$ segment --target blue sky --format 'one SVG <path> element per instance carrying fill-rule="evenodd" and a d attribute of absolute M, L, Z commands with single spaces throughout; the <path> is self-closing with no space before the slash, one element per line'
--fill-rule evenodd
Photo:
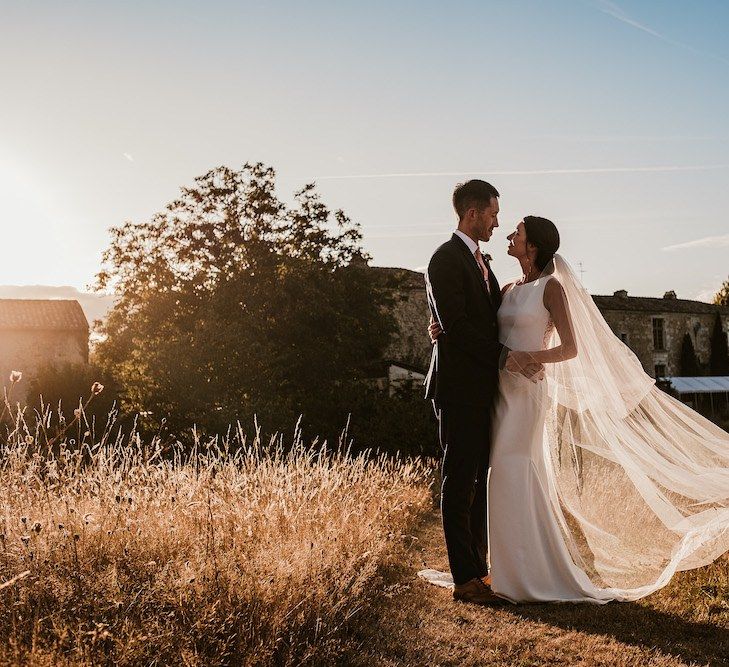
<path fill-rule="evenodd" d="M 552 218 L 561 230 L 564 256 L 585 268 L 584 283 L 595 294 L 623 288 L 636 295 L 659 295 L 672 288 L 683 298 L 708 298 L 729 275 L 729 39 L 729 2 L 621 2 L 565 0 L 482 2 L 12 2 L 0 1 L 3 102 L 0 106 L 0 226 L 13 243 L 0 266 L 0 284 L 88 285 L 96 274 L 110 225 L 145 220 L 176 196 L 178 188 L 215 165 L 262 161 L 276 168 L 281 197 L 315 178 L 325 201 L 359 221 L 374 264 L 420 268 L 455 225 L 449 197 L 456 182 L 472 177 L 486 178 L 501 191 L 501 226 L 486 247 L 502 280 L 516 275 L 517 267 L 505 254 L 506 235 L 526 213 Z"/>

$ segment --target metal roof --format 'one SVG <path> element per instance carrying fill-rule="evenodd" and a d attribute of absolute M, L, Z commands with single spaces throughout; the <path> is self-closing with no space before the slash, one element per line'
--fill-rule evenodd
<path fill-rule="evenodd" d="M 87 331 L 89 327 L 86 317 L 78 301 L 74 300 L 19 299 L 0 299 L 0 330 L 82 330 Z"/>
<path fill-rule="evenodd" d="M 729 392 L 729 376 L 715 376 L 711 377 L 666 377 L 664 379 L 670 382 L 672 386 L 679 394 L 698 393 L 722 393 Z"/>

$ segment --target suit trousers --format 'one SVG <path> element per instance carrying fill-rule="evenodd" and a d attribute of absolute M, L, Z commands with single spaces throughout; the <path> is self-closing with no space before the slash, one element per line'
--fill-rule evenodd
<path fill-rule="evenodd" d="M 444 534 L 451 573 L 455 584 L 462 584 L 476 577 L 482 577 L 488 573 L 487 542 L 487 477 L 489 462 L 491 415 L 491 407 L 434 402 L 433 405 L 439 425 L 439 439 L 443 450 L 441 496 L 441 511 Z"/>

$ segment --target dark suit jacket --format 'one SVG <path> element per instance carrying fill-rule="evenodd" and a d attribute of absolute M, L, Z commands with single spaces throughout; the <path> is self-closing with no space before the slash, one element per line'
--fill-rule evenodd
<path fill-rule="evenodd" d="M 490 297 L 478 264 L 463 240 L 454 233 L 450 240 L 441 245 L 434 253 L 428 266 L 426 277 L 428 302 L 432 314 L 443 330 L 433 347 L 430 367 L 425 381 L 426 397 L 437 402 L 490 407 L 498 390 L 498 370 L 503 364 L 506 349 L 498 340 L 497 310 L 501 302 L 500 286 L 489 266 L 489 279 L 492 290 Z"/>

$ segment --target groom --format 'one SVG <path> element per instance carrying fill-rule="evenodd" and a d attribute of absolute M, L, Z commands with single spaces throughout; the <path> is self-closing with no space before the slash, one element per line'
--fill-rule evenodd
<path fill-rule="evenodd" d="M 435 251 L 428 266 L 426 277 L 427 295 L 432 318 L 442 330 L 433 347 L 430 368 L 425 381 L 427 398 L 432 399 L 439 426 L 439 440 L 444 453 L 442 465 L 441 514 L 450 568 L 454 583 L 453 598 L 480 604 L 500 603 L 485 581 L 488 574 L 487 551 L 487 507 L 486 480 L 489 462 L 491 411 L 498 388 L 499 369 L 504 367 L 509 351 L 498 339 L 497 311 L 501 303 L 501 293 L 497 279 L 479 249 L 478 241 L 488 242 L 494 229 L 498 227 L 499 193 L 493 186 L 483 180 L 472 180 L 457 186 L 453 194 L 453 205 L 459 220 L 458 227 L 450 239 Z M 538 368 L 528 368 L 521 371 L 529 378 Z"/>

